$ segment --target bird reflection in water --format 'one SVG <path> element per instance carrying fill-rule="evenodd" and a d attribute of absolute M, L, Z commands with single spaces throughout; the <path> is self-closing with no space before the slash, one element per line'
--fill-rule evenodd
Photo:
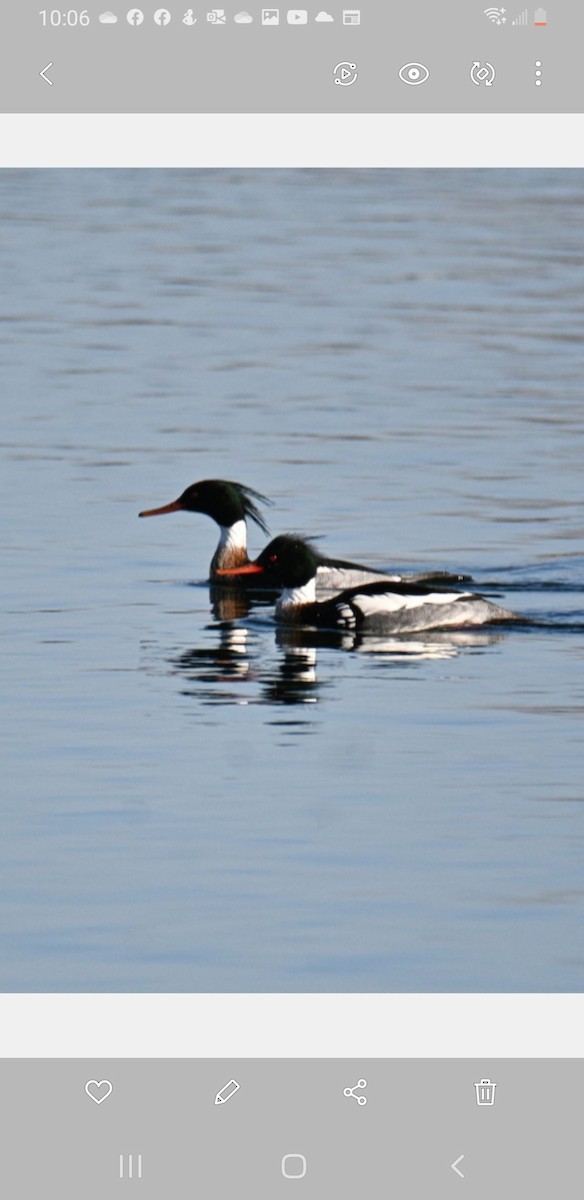
<path fill-rule="evenodd" d="M 386 661 L 399 662 L 406 660 L 418 661 L 443 660 L 456 658 L 465 650 L 478 650 L 495 645 L 504 640 L 505 634 L 498 630 L 488 631 L 483 628 L 475 630 L 451 631 L 434 631 L 431 635 L 407 636 L 387 638 L 357 636 L 353 648 L 360 653 L 372 653 L 383 657 Z"/>
<path fill-rule="evenodd" d="M 253 677 L 249 649 L 249 632 L 244 626 L 227 622 L 208 628 L 217 635 L 217 644 L 191 648 L 169 660 L 173 672 L 179 675 L 188 683 L 198 685 L 186 689 L 182 694 L 195 696 L 204 702 L 232 702 L 241 703 L 246 701 L 230 691 L 201 690 L 200 684 L 230 685 L 247 681 Z"/>
<path fill-rule="evenodd" d="M 357 631 L 333 630 L 296 626 L 280 627 L 276 631 L 276 643 L 289 651 L 294 646 L 297 651 L 322 648 L 333 648 L 348 651 L 378 655 L 388 661 L 402 662 L 410 660 L 438 660 L 455 658 L 465 650 L 481 649 L 500 643 L 506 636 L 500 629 L 475 629 L 434 631 L 427 633 L 382 637 Z"/>
<path fill-rule="evenodd" d="M 317 678 L 317 652 L 315 648 L 298 645 L 291 643 L 287 645 L 282 637 L 277 636 L 277 644 L 285 650 L 280 658 L 270 676 L 263 681 L 262 696 L 265 702 L 276 705 L 315 704 L 318 700 L 318 691 L 323 685 Z"/>
<path fill-rule="evenodd" d="M 210 587 L 211 610 L 218 624 L 207 626 L 206 633 L 212 635 L 212 644 L 188 649 L 170 660 L 173 672 L 179 675 L 190 684 L 198 685 L 184 689 L 183 694 L 196 697 L 203 703 L 247 703 L 246 698 L 232 689 L 232 685 L 250 681 L 254 676 L 250 651 L 250 630 L 239 622 L 248 615 L 250 610 L 250 598 L 243 589 L 216 587 Z M 221 685 L 206 690 L 201 688 L 202 684 Z"/>
<path fill-rule="evenodd" d="M 211 609 L 216 622 L 204 630 L 211 643 L 186 650 L 170 660 L 171 668 L 187 684 L 182 694 L 198 699 L 201 704 L 248 704 L 293 705 L 317 703 L 322 691 L 335 685 L 334 658 L 328 657 L 325 678 L 318 678 L 317 650 L 337 650 L 375 656 L 383 663 L 401 665 L 423 661 L 442 661 L 452 659 L 465 652 L 480 651 L 499 643 L 506 635 L 499 629 L 476 629 L 435 631 L 406 636 L 380 637 L 353 631 L 279 625 L 274 629 L 277 657 L 268 651 L 267 631 L 272 645 L 272 629 L 249 627 L 244 621 L 250 614 L 273 605 L 273 597 L 245 589 L 220 586 L 210 588 Z"/>
<path fill-rule="evenodd" d="M 247 617 L 251 611 L 263 607 L 273 607 L 274 601 L 273 593 L 268 592 L 256 592 L 244 587 L 222 586 L 212 585 L 208 588 L 212 614 L 218 622 L 232 622 Z"/>

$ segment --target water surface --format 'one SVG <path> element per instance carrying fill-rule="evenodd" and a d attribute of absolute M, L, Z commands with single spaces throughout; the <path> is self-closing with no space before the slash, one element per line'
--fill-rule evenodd
<path fill-rule="evenodd" d="M 583 173 L 559 171 L 128 171 L 0 172 L 3 631 L 4 647 L 0 986 L 6 990 L 183 991 L 580 990 L 584 985 L 584 779 L 583 324 Z M 216 529 L 206 517 L 180 514 L 140 523 L 137 511 L 172 500 L 193 480 L 213 476 L 240 479 L 272 497 L 271 528 L 321 534 L 323 550 L 394 568 L 461 569 L 528 620 L 509 630 L 354 643 L 277 633 L 270 605 L 218 607 L 205 584 Z"/>

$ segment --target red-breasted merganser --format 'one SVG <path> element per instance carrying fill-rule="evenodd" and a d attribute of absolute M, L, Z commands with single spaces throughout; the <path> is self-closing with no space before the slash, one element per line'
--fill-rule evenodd
<path fill-rule="evenodd" d="M 177 500 L 161 507 L 140 512 L 140 518 L 181 511 L 203 513 L 215 520 L 220 529 L 220 539 L 210 564 L 210 579 L 214 582 L 276 589 L 284 584 L 273 564 L 270 572 L 241 573 L 241 569 L 250 565 L 247 549 L 247 519 L 252 520 L 266 535 L 270 530 L 257 504 L 268 505 L 272 503 L 266 496 L 240 483 L 218 479 L 198 481 L 186 489 Z M 460 582 L 464 577 L 438 571 L 408 576 L 392 574 L 348 561 L 328 557 L 313 550 L 317 565 L 317 583 L 319 591 L 338 590 L 375 581 L 417 581 L 434 580 Z M 271 552 L 271 543 L 265 553 Z"/>
<path fill-rule="evenodd" d="M 276 618 L 283 622 L 334 629 L 363 630 L 370 633 L 396 633 L 479 625 L 487 623 L 516 620 L 515 615 L 479 595 L 442 589 L 409 581 L 394 581 L 376 582 L 347 589 L 331 599 L 318 601 L 316 597 L 316 581 L 318 558 L 309 542 L 297 534 L 276 537 L 255 561 L 239 569 L 238 574 L 261 575 L 283 581 L 283 591 L 276 604 Z"/>
<path fill-rule="evenodd" d="M 258 508 L 258 504 L 270 505 L 271 501 L 264 495 L 240 483 L 218 479 L 198 481 L 190 486 L 173 502 L 164 506 L 140 512 L 139 517 L 146 517 L 181 511 L 200 513 L 210 516 L 220 527 L 220 539 L 210 564 L 210 578 L 215 581 L 217 570 L 228 571 L 250 564 L 247 549 L 247 518 L 255 522 L 265 534 L 269 534 L 269 529 L 264 517 Z"/>

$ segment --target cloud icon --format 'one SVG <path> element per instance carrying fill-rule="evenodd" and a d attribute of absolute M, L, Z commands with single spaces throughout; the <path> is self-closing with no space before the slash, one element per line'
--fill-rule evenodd
<path fill-rule="evenodd" d="M 235 14 L 234 21 L 237 23 L 252 23 L 253 17 L 247 11 L 243 11 Z"/>
<path fill-rule="evenodd" d="M 316 15 L 315 20 L 317 22 L 334 22 L 334 17 L 330 14 L 323 10 L 322 10 Z"/>
<path fill-rule="evenodd" d="M 117 23 L 118 19 L 114 13 L 110 11 L 106 11 L 99 15 L 99 22 L 105 24 L 112 23 L 110 24 Z"/>

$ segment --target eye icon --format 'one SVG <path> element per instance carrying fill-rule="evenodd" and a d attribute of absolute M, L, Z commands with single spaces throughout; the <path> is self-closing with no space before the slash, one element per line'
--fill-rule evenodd
<path fill-rule="evenodd" d="M 425 83 L 428 80 L 430 73 L 428 69 L 425 65 L 418 63 L 408 63 L 399 70 L 399 76 L 402 82 L 411 85 L 417 85 Z"/>

